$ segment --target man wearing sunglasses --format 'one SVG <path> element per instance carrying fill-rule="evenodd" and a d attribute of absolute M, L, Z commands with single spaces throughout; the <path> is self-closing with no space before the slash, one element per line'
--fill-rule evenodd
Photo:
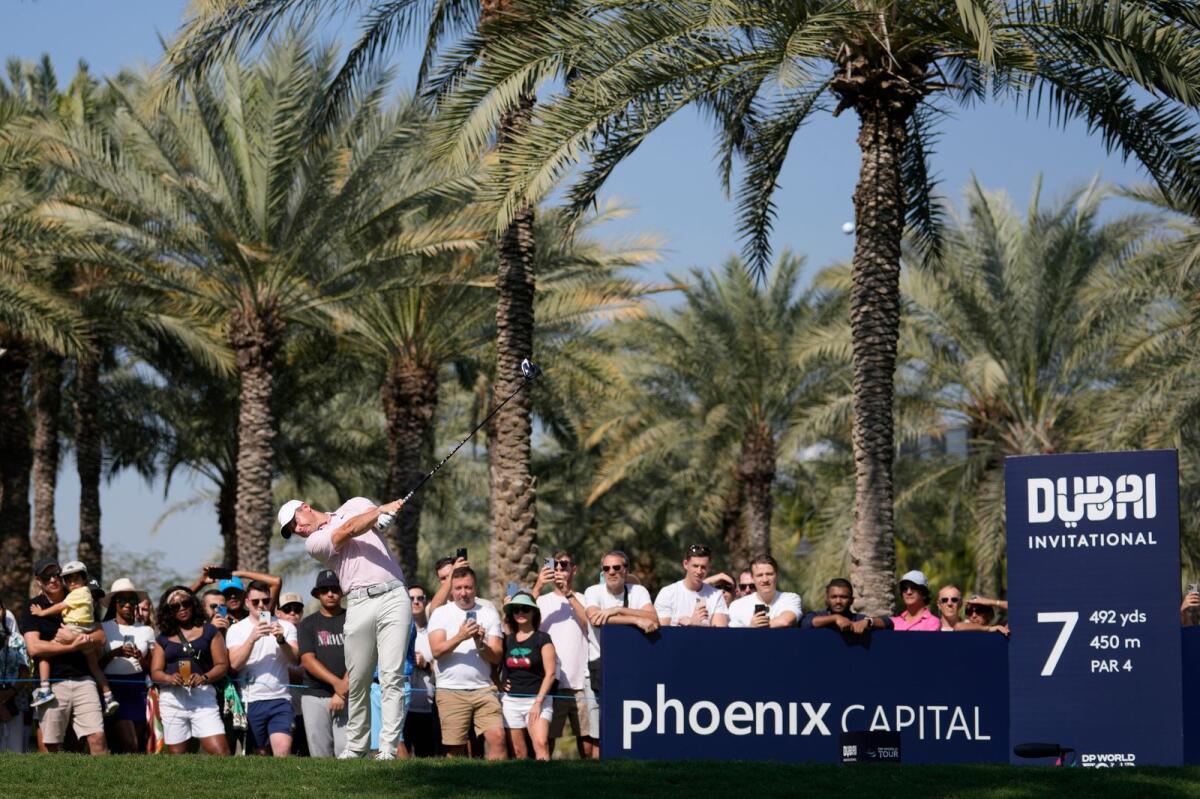
<path fill-rule="evenodd" d="M 84 649 L 103 647 L 106 639 L 102 628 L 89 633 L 73 633 L 62 626 L 61 616 L 34 616 L 27 606 L 18 625 L 23 634 L 29 657 L 49 660 L 54 700 L 41 708 L 39 726 L 42 746 L 46 752 L 57 752 L 65 739 L 68 726 L 72 727 L 77 737 L 86 741 L 91 755 L 108 754 L 99 693 L 89 670 Z M 34 574 L 41 593 L 30 600 L 29 605 L 45 608 L 63 601 L 66 594 L 59 563 L 52 557 L 45 557 L 36 562 Z"/>
<path fill-rule="evenodd" d="M 711 569 L 711 550 L 707 545 L 695 544 L 688 549 L 682 563 L 685 575 L 683 579 L 662 589 L 655 600 L 654 607 L 662 626 L 686 626 L 727 627 L 729 622 L 728 607 L 721 591 L 704 581 Z"/>
<path fill-rule="evenodd" d="M 343 594 L 336 574 L 329 569 L 319 573 L 311 593 L 319 602 L 318 611 L 300 620 L 298 631 L 300 660 L 305 672 L 305 690 L 301 700 L 301 709 L 310 757 L 335 757 L 345 750 L 347 717 L 346 700 L 349 690 L 344 650 L 344 628 L 346 613 L 341 604 Z"/>
<path fill-rule="evenodd" d="M 659 623 L 650 595 L 645 587 L 627 582 L 629 567 L 629 557 L 622 551 L 614 550 L 604 555 L 601 562 L 602 582 L 585 589 L 584 602 L 589 623 L 589 658 L 588 665 L 591 696 L 589 700 L 590 718 L 589 723 L 595 733 L 594 738 L 599 739 L 599 708 L 597 700 L 602 694 L 602 659 L 599 627 L 607 625 L 628 625 L 637 627 L 647 634 L 657 631 Z"/>
<path fill-rule="evenodd" d="M 410 678 L 411 693 L 409 705 L 405 721 L 404 740 L 413 756 L 420 757 L 436 756 L 438 749 L 438 737 L 433 710 L 434 683 L 433 658 L 429 640 L 428 618 L 427 607 L 429 603 L 429 596 L 422 585 L 409 586 L 409 596 L 412 603 L 415 632 L 413 669 Z"/>
<path fill-rule="evenodd" d="M 236 670 L 247 683 L 244 690 L 248 726 L 260 751 L 269 751 L 276 757 L 286 757 L 290 754 L 295 717 L 289 690 L 289 666 L 299 663 L 297 630 L 294 625 L 271 614 L 273 602 L 268 584 L 251 580 L 246 595 L 250 613 L 248 617 L 230 627 L 226 637 L 231 669 Z"/>
<path fill-rule="evenodd" d="M 580 758 L 587 759 L 593 758 L 598 738 L 589 727 L 590 716 L 586 694 L 587 690 L 589 649 L 588 632 L 590 628 L 584 602 L 572 587 L 578 568 L 568 551 L 561 550 L 553 554 L 553 568 L 543 568 L 533 588 L 541 615 L 540 630 L 550 635 L 557 659 L 558 687 L 554 701 L 554 716 L 551 723 L 549 744 L 552 753 L 557 738 L 562 736 L 568 721 L 575 736 Z M 552 591 L 539 596 L 540 591 L 547 585 L 552 585 Z"/>

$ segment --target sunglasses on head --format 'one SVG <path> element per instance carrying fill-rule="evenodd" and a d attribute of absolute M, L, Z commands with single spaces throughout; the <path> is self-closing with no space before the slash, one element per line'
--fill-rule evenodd
<path fill-rule="evenodd" d="M 962 601 L 960 597 L 943 597 L 938 600 L 940 604 L 958 604 Z"/>
<path fill-rule="evenodd" d="M 620 564 L 614 565 L 602 565 L 601 568 L 604 573 L 618 573 L 624 570 L 624 565 Z"/>
<path fill-rule="evenodd" d="M 687 551 L 690 556 L 697 556 L 706 557 L 711 555 L 711 549 L 708 545 L 698 544 L 692 544 Z"/>

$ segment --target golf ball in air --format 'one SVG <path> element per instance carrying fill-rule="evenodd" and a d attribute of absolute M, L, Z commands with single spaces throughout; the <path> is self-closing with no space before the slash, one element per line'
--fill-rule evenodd
<path fill-rule="evenodd" d="M 855 229 L 855 226 L 853 222 L 845 222 L 841 227 L 842 232 L 847 235 L 849 235 L 853 233 Z"/>

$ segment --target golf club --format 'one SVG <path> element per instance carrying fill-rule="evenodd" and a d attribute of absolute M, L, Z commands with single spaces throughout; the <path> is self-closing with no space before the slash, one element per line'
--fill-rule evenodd
<path fill-rule="evenodd" d="M 520 385 L 506 397 L 463 439 L 428 473 L 402 498 L 402 504 L 407 504 L 410 498 L 431 478 L 506 404 L 531 382 L 541 375 L 541 369 L 527 358 L 522 360 L 520 367 L 523 379 Z M 395 514 L 389 513 L 381 513 L 376 524 L 376 529 L 381 530 L 387 529 L 394 522 Z"/>

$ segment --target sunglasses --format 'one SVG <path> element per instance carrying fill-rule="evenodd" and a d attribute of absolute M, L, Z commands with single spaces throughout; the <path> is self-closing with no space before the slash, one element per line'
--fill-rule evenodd
<path fill-rule="evenodd" d="M 137 600 L 135 596 L 127 595 L 117 595 L 112 598 L 112 602 L 115 604 L 136 604 Z"/>
<path fill-rule="evenodd" d="M 247 600 L 248 604 L 255 607 L 268 606 L 270 602 L 270 598 L 260 598 L 256 599 L 251 599 Z"/>
<path fill-rule="evenodd" d="M 619 564 L 617 565 L 602 565 L 601 568 L 604 573 L 618 573 L 624 570 L 624 566 Z"/>
<path fill-rule="evenodd" d="M 280 611 L 291 614 L 302 614 L 304 606 L 296 604 L 289 604 L 280 608 Z"/>
<path fill-rule="evenodd" d="M 170 602 L 166 605 L 169 611 L 176 612 L 183 609 L 192 609 L 194 604 L 190 601 L 186 601 L 180 602 L 176 601 L 174 602 Z"/>
<path fill-rule="evenodd" d="M 938 602 L 941 604 L 958 604 L 962 602 L 961 597 L 945 597 L 943 598 L 939 598 Z"/>
<path fill-rule="evenodd" d="M 694 544 L 689 547 L 687 551 L 690 557 L 692 555 L 706 557 L 711 555 L 711 549 L 709 546 L 701 544 Z"/>
<path fill-rule="evenodd" d="M 56 572 L 51 574 L 41 576 L 40 578 L 42 582 L 47 583 L 57 580 L 61 580 L 62 576 L 60 572 Z"/>
<path fill-rule="evenodd" d="M 325 586 L 317 589 L 318 595 L 322 594 L 335 593 L 340 594 L 341 592 L 340 587 L 330 586 Z"/>
<path fill-rule="evenodd" d="M 532 609 L 527 607 L 514 607 L 511 611 L 513 615 L 529 615 L 532 613 Z"/>
<path fill-rule="evenodd" d="M 559 560 L 555 562 L 556 568 L 562 570 L 567 571 L 571 569 L 573 564 L 570 560 Z"/>
<path fill-rule="evenodd" d="M 751 583 L 740 583 L 738 587 L 742 591 L 750 591 L 755 589 L 755 584 Z"/>
<path fill-rule="evenodd" d="M 413 602 L 426 602 L 428 598 L 424 595 L 410 595 L 410 600 Z"/>

